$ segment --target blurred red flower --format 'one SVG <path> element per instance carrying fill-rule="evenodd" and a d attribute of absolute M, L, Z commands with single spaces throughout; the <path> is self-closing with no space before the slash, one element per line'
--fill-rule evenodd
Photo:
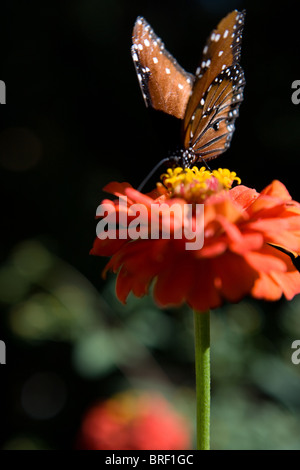
<path fill-rule="evenodd" d="M 185 417 L 173 409 L 164 397 L 156 393 L 138 392 L 131 391 L 122 393 L 92 407 L 84 417 L 80 431 L 79 440 L 79 448 L 89 450 L 176 450 L 189 449 L 191 445 L 191 434 L 189 425 Z"/>
<path fill-rule="evenodd" d="M 275 246 L 297 255 L 300 251 L 300 204 L 292 200 L 285 186 L 278 181 L 274 181 L 260 193 L 253 189 L 240 185 L 228 190 L 224 181 L 238 179 L 228 170 L 215 170 L 204 182 L 199 176 L 202 170 L 190 170 L 187 174 L 170 170 L 164 186 L 146 195 L 139 192 L 126 183 L 111 183 L 103 189 L 120 197 L 126 196 L 128 205 L 120 204 L 120 199 L 105 202 L 113 206 L 119 216 L 123 212 L 127 213 L 129 222 L 134 219 L 130 211 L 132 204 L 140 204 L 146 207 L 145 224 L 149 221 L 152 203 L 167 205 L 171 207 L 176 204 L 183 206 L 188 203 L 204 203 L 204 246 L 197 250 L 186 250 L 186 238 L 177 239 L 171 234 L 170 239 L 153 239 L 107 238 L 103 240 L 97 237 L 90 254 L 102 256 L 112 256 L 104 271 L 111 270 L 118 273 L 116 292 L 119 299 L 124 303 L 130 291 L 139 297 L 147 293 L 152 281 L 155 280 L 154 297 L 159 306 L 178 305 L 186 301 L 194 310 L 203 311 L 220 306 L 224 300 L 236 302 L 246 295 L 251 295 L 256 298 L 270 300 L 278 300 L 283 294 L 288 300 L 300 292 L 300 275 L 288 255 L 278 250 Z M 174 227 L 180 223 L 174 215 Z"/>

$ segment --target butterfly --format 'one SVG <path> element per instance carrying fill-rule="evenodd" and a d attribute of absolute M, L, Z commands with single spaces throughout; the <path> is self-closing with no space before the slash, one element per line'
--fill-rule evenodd
<path fill-rule="evenodd" d="M 235 120 L 239 113 L 239 106 L 243 99 L 243 91 L 245 84 L 244 72 L 239 63 L 241 52 L 241 41 L 245 15 L 245 11 L 240 12 L 236 10 L 224 17 L 210 35 L 204 47 L 202 59 L 194 75 L 185 71 L 165 48 L 163 43 L 143 17 L 137 17 L 133 31 L 131 53 L 145 104 L 182 120 L 182 149 L 173 156 L 163 159 L 161 163 L 167 161 L 185 168 L 190 167 L 199 162 L 205 163 L 209 160 L 215 158 L 228 149 L 235 129 Z M 150 175 L 160 166 L 156 165 Z"/>

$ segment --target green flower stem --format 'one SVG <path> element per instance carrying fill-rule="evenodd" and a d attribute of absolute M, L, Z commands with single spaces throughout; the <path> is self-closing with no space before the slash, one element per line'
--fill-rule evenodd
<path fill-rule="evenodd" d="M 195 361 L 196 383 L 197 416 L 197 450 L 210 450 L 210 311 L 204 312 L 199 312 L 195 311 L 194 314 L 195 338 Z"/>

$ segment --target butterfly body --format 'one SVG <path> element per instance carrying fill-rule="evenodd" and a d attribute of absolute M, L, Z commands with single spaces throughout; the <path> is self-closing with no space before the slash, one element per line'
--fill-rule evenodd
<path fill-rule="evenodd" d="M 138 17 L 134 26 L 132 42 L 132 55 L 145 104 L 182 120 L 182 139 L 183 145 L 181 151 L 170 157 L 169 163 L 189 167 L 198 162 L 205 162 L 216 157 L 225 151 L 229 147 L 235 127 L 235 120 L 239 113 L 239 106 L 243 99 L 243 91 L 245 84 L 244 73 L 239 63 L 241 47 L 241 38 L 244 22 L 245 12 L 232 11 L 223 19 L 209 37 L 203 50 L 202 59 L 194 75 L 186 72 L 165 48 L 163 43 L 143 17 Z"/>
<path fill-rule="evenodd" d="M 173 166 L 180 166 L 184 168 L 190 167 L 194 165 L 199 159 L 198 155 L 197 155 L 192 147 L 190 147 L 186 149 L 185 148 L 181 148 L 172 153 L 168 158 L 168 162 Z"/>

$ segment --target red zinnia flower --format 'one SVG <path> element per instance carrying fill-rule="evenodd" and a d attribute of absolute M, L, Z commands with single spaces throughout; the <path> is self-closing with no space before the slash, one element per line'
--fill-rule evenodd
<path fill-rule="evenodd" d="M 173 409 L 163 396 L 159 394 L 125 392 L 92 407 L 84 417 L 79 436 L 79 447 L 88 450 L 177 450 L 191 448 L 191 432 L 187 420 L 179 413 Z"/>
<path fill-rule="evenodd" d="M 204 246 L 191 251 L 186 249 L 187 238 L 176 238 L 175 231 L 182 222 L 175 212 L 172 221 L 170 238 L 147 239 L 141 228 L 141 238 L 133 239 L 124 231 L 124 226 L 118 228 L 116 238 L 109 238 L 110 227 L 106 239 L 96 238 L 91 254 L 112 257 L 105 268 L 118 273 L 116 289 L 118 298 L 124 303 L 130 291 L 139 297 L 147 293 L 150 285 L 155 280 L 154 297 L 159 306 L 178 305 L 185 301 L 195 310 L 202 311 L 219 306 L 225 300 L 235 303 L 248 294 L 260 299 L 277 300 L 284 294 L 288 300 L 300 292 L 300 274 L 294 266 L 289 256 L 276 248 L 277 246 L 296 254 L 300 252 L 300 204 L 293 201 L 284 185 L 278 181 L 274 181 L 260 193 L 253 189 L 241 185 L 230 189 L 233 180 L 238 180 L 234 173 L 220 169 L 211 173 L 204 169 L 199 170 L 195 168 L 191 170 L 174 169 L 169 171 L 164 180 L 164 188 L 161 184 L 158 189 L 147 195 L 141 193 L 133 188 L 127 183 L 110 183 L 105 190 L 118 196 L 118 201 L 102 201 L 117 212 L 117 224 L 123 216 L 127 215 L 128 228 L 136 215 L 130 210 L 134 203 L 141 206 L 140 217 L 146 228 L 151 218 L 151 211 L 153 203 L 165 208 L 179 207 L 183 208 L 187 204 L 194 205 L 204 203 Z M 158 230 L 162 231 L 162 216 Z M 121 202 L 125 196 L 126 202 Z"/>

